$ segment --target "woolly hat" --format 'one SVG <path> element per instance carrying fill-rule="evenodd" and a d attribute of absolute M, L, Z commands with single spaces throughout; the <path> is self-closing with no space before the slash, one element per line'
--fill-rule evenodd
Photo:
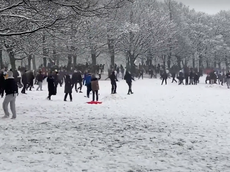
<path fill-rule="evenodd" d="M 7 73 L 7 77 L 8 79 L 11 78 L 15 78 L 13 76 L 13 72 L 12 71 L 8 71 Z"/>

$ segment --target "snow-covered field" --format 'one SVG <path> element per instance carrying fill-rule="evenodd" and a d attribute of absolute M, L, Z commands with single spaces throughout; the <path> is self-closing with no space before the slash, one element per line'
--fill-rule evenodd
<path fill-rule="evenodd" d="M 110 95 L 110 81 L 100 81 L 100 99 L 104 103 L 100 105 L 86 105 L 85 90 L 83 94 L 73 93 L 74 102 L 63 102 L 63 88 L 58 88 L 58 95 L 53 97 L 51 101 L 46 100 L 47 95 L 46 86 L 44 86 L 44 91 L 28 91 L 27 95 L 20 95 L 17 99 L 17 120 L 0 119 L 0 172 L 7 172 L 129 172 L 147 172 L 151 171 L 176 172 L 230 172 L 230 91 L 226 87 L 206 85 L 202 83 L 197 86 L 179 86 L 175 84 L 160 86 L 160 80 L 152 79 L 143 79 L 133 83 L 134 95 L 127 96 L 127 84 L 123 81 L 118 82 L 118 95 Z"/>

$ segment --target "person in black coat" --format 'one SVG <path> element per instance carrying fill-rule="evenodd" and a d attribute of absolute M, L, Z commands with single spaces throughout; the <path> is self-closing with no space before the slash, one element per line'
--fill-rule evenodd
<path fill-rule="evenodd" d="M 165 85 L 167 85 L 167 81 L 168 75 L 166 71 L 164 71 L 164 73 L 162 75 L 162 82 L 161 84 L 162 86 L 165 80 Z"/>
<path fill-rule="evenodd" d="M 70 98 L 70 101 L 72 101 L 72 89 L 74 85 L 70 77 L 70 75 L 66 75 L 65 80 L 65 92 L 64 101 L 66 101 L 68 94 Z"/>
<path fill-rule="evenodd" d="M 80 71 L 75 71 L 72 76 L 72 81 L 75 86 L 75 89 L 77 93 L 79 88 L 81 90 L 78 92 L 82 93 L 81 89 L 82 91 L 82 83 L 83 79 Z M 77 87 L 77 83 L 78 84 L 80 85 L 78 89 Z"/>
<path fill-rule="evenodd" d="M 29 87 L 30 92 L 31 91 L 33 87 L 34 77 L 33 71 L 29 71 L 27 74 L 27 82 L 28 80 L 27 90 Z"/>
<path fill-rule="evenodd" d="M 176 73 L 174 72 L 170 73 L 172 74 L 172 83 L 175 81 L 177 84 L 176 78 L 175 80 L 176 76 Z"/>
<path fill-rule="evenodd" d="M 54 95 L 56 95 L 57 91 L 56 92 L 57 86 L 56 88 L 55 80 L 52 74 L 50 74 L 47 79 L 48 85 L 48 97 L 46 97 L 50 100 L 51 100 L 51 96 Z"/>
<path fill-rule="evenodd" d="M 3 72 L 1 70 L 0 75 L 0 94 L 2 98 L 4 94 L 4 84 L 5 80 Z"/>
<path fill-rule="evenodd" d="M 127 84 L 128 84 L 129 90 L 128 88 L 128 93 L 126 94 L 130 95 L 130 93 L 133 94 L 132 89 L 132 79 L 134 82 L 134 79 L 131 74 L 127 71 L 126 72 L 124 78 L 125 79 Z"/>
<path fill-rule="evenodd" d="M 181 69 L 179 72 L 178 81 L 179 79 L 179 85 L 183 84 L 184 85 L 183 79 L 184 81 L 184 75 Z"/>
<path fill-rule="evenodd" d="M 40 87 L 40 91 L 42 91 L 42 83 L 45 78 L 45 75 L 42 74 L 42 71 L 39 71 L 39 73 L 36 77 L 37 83 L 38 81 L 38 86 L 36 90 L 38 91 Z"/>
<path fill-rule="evenodd" d="M 111 94 L 116 94 L 116 92 L 117 86 L 116 81 L 118 81 L 116 75 L 115 76 L 115 71 L 113 71 L 111 75 L 107 78 L 104 80 L 107 80 L 109 78 L 111 82 Z"/>
<path fill-rule="evenodd" d="M 27 94 L 25 92 L 27 87 L 28 81 L 27 77 L 27 73 L 26 72 L 28 71 L 24 70 L 26 71 L 22 74 L 22 79 L 23 87 L 21 93 L 23 94 Z"/>

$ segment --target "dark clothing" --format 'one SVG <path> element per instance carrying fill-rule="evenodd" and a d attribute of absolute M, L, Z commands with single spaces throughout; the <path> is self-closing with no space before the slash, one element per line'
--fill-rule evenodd
<path fill-rule="evenodd" d="M 77 83 L 82 82 L 83 79 L 81 73 L 79 72 L 75 72 L 74 74 L 73 72 L 72 79 L 73 83 L 79 82 Z"/>
<path fill-rule="evenodd" d="M 59 82 L 59 75 L 56 73 L 53 77 L 54 79 L 55 87 L 57 87 Z"/>
<path fill-rule="evenodd" d="M 82 83 L 83 79 L 81 73 L 79 72 L 75 72 L 74 74 L 73 72 L 72 79 L 73 84 L 74 82 L 76 92 L 78 92 L 78 90 L 79 88 L 81 92 L 82 87 Z M 79 86 L 81 87 L 77 88 L 77 84 L 81 85 Z"/>
<path fill-rule="evenodd" d="M 55 80 L 53 76 L 48 76 L 47 80 L 48 84 L 48 85 L 49 99 L 52 95 L 56 95 L 57 91 L 56 90 L 57 88 L 55 84 Z"/>
<path fill-rule="evenodd" d="M 26 85 L 28 82 L 27 78 L 27 74 L 25 73 L 23 73 L 22 76 L 22 81 L 23 85 Z"/>
<path fill-rule="evenodd" d="M 18 94 L 18 87 L 16 81 L 15 82 L 14 78 L 8 78 L 10 79 L 6 79 L 4 83 L 4 90 L 6 94 L 6 95 L 11 94 Z"/>
<path fill-rule="evenodd" d="M 93 92 L 93 101 L 95 101 L 95 94 L 96 96 L 96 101 L 98 101 L 98 90 L 94 91 Z"/>
<path fill-rule="evenodd" d="M 70 98 L 70 101 L 72 101 L 72 93 L 66 93 L 64 97 L 64 101 L 66 101 L 68 94 Z"/>
<path fill-rule="evenodd" d="M 179 72 L 179 76 L 178 77 L 179 81 L 179 85 L 183 84 L 184 86 L 183 79 L 184 79 L 183 72 Z"/>
<path fill-rule="evenodd" d="M 168 75 L 165 71 L 162 75 L 162 81 L 161 86 L 162 84 L 163 86 L 164 80 L 166 85 L 167 85 L 167 81 Z"/>
<path fill-rule="evenodd" d="M 87 90 L 87 97 L 89 98 L 90 93 L 91 89 L 91 83 L 87 85 L 86 84 Z"/>
<path fill-rule="evenodd" d="M 29 72 L 28 74 L 27 72 L 27 79 L 28 83 L 26 84 L 28 84 L 27 89 L 30 88 L 30 92 L 33 86 L 34 75 L 33 72 Z"/>
<path fill-rule="evenodd" d="M 166 86 L 167 84 L 167 78 L 163 78 L 162 81 L 161 85 L 163 85 L 164 81 Z"/>
<path fill-rule="evenodd" d="M 126 83 L 127 83 L 129 88 L 128 89 L 128 94 L 131 94 L 129 93 L 133 94 L 132 89 L 132 80 L 134 80 L 134 79 L 130 73 L 126 72 L 126 73 L 124 77 L 125 81 L 126 79 Z"/>
<path fill-rule="evenodd" d="M 112 84 L 111 93 L 112 94 L 116 94 L 117 85 L 115 81 L 114 83 L 110 83 Z"/>
<path fill-rule="evenodd" d="M 43 82 L 44 78 L 45 78 L 43 74 L 38 74 L 36 77 L 37 81 L 39 82 Z"/>
<path fill-rule="evenodd" d="M 177 84 L 176 78 L 175 80 L 176 74 L 174 73 L 172 73 L 172 83 L 175 81 Z"/>
<path fill-rule="evenodd" d="M 168 75 L 165 71 L 162 75 L 163 80 L 164 79 L 167 79 L 168 77 Z"/>
<path fill-rule="evenodd" d="M 226 73 L 226 78 L 229 79 L 230 79 L 230 72 Z"/>
<path fill-rule="evenodd" d="M 124 77 L 124 80 L 126 80 L 126 83 L 132 83 L 132 79 L 133 81 L 134 79 L 131 74 L 127 72 Z"/>
<path fill-rule="evenodd" d="M 25 93 L 25 91 L 27 87 L 28 81 L 26 72 L 22 74 L 22 79 L 23 87 L 21 93 Z"/>
<path fill-rule="evenodd" d="M 117 78 L 114 73 L 110 75 L 109 78 L 111 82 L 111 84 L 116 83 L 117 80 L 118 82 Z"/>
<path fill-rule="evenodd" d="M 5 81 L 4 76 L 2 71 L 0 74 L 0 94 L 2 98 L 4 94 L 4 83 Z"/>
<path fill-rule="evenodd" d="M 108 77 L 110 79 L 112 88 L 111 89 L 111 94 L 116 94 L 116 92 L 117 86 L 116 81 L 118 81 L 116 76 L 114 72 Z"/>
<path fill-rule="evenodd" d="M 65 83 L 65 93 L 68 93 L 66 94 L 71 93 L 72 93 L 73 84 L 71 78 L 70 80 L 70 76 L 66 76 Z"/>

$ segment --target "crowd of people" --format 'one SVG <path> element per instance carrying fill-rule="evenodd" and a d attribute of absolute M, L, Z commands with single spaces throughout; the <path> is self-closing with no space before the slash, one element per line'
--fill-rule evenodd
<path fill-rule="evenodd" d="M 16 111 L 15 104 L 16 98 L 19 92 L 19 88 L 21 88 L 21 93 L 26 94 L 27 90 L 31 90 L 37 85 L 36 91 L 43 91 L 43 83 L 45 79 L 47 82 L 48 90 L 48 94 L 47 99 L 51 101 L 51 97 L 57 95 L 57 88 L 59 84 L 61 88 L 64 84 L 64 101 L 67 101 L 68 96 L 71 102 L 73 100 L 72 93 L 73 88 L 77 93 L 82 93 L 82 89 L 83 85 L 86 86 L 86 93 L 85 97 L 90 98 L 90 94 L 92 91 L 92 102 L 99 100 L 99 80 L 101 79 L 101 75 L 99 74 L 92 73 L 88 71 L 83 74 L 80 70 L 76 70 L 72 73 L 70 72 L 66 72 L 60 73 L 58 70 L 52 71 L 47 74 L 43 73 L 40 69 L 36 74 L 32 71 L 24 71 L 21 75 L 21 71 L 17 71 L 16 70 L 17 74 L 11 70 L 7 71 L 7 69 L 0 73 L 0 88 L 1 96 L 3 97 L 5 92 L 5 97 L 3 103 L 3 108 L 5 115 L 3 118 L 8 118 L 9 116 L 8 106 L 10 103 L 10 108 L 12 112 L 12 119 L 16 119 Z M 118 79 L 117 77 L 117 73 L 114 69 L 106 79 L 110 79 L 111 85 L 111 94 L 117 94 L 117 83 Z M 124 76 L 124 80 L 125 80 L 128 86 L 128 95 L 133 94 L 132 87 L 132 82 L 134 79 L 129 71 L 127 70 Z M 97 74 L 100 77 L 96 77 Z"/>
<path fill-rule="evenodd" d="M 57 88 L 58 86 L 62 87 L 64 84 L 64 101 L 67 101 L 67 97 L 71 102 L 73 99 L 72 92 L 73 88 L 77 93 L 82 93 L 83 84 L 86 88 L 86 93 L 85 97 L 90 98 L 90 94 L 92 91 L 92 102 L 96 101 L 97 103 L 99 100 L 99 81 L 101 78 L 101 72 L 92 72 L 88 71 L 82 74 L 81 70 L 74 70 L 73 72 L 64 70 L 50 70 L 47 74 L 41 70 L 37 71 L 38 72 L 23 70 L 16 70 L 14 71 L 5 69 L 0 72 L 0 93 L 2 97 L 6 94 L 3 102 L 3 109 L 5 114 L 4 119 L 9 117 L 8 105 L 10 104 L 10 108 L 12 112 L 12 119 L 16 119 L 16 110 L 15 106 L 16 98 L 19 92 L 19 88 L 21 88 L 21 93 L 25 95 L 28 90 L 36 89 L 37 91 L 43 91 L 43 83 L 45 79 L 47 81 L 48 89 L 48 94 L 47 99 L 51 101 L 51 98 L 57 94 Z M 168 79 L 172 78 L 172 83 L 176 82 L 179 85 L 198 85 L 200 78 L 200 74 L 195 70 L 191 69 L 189 70 L 180 70 L 178 73 L 166 70 L 157 70 L 156 73 L 160 72 L 159 73 L 161 80 L 162 80 L 161 85 L 166 84 Z M 125 80 L 128 86 L 128 90 L 127 95 L 133 94 L 132 87 L 132 81 L 134 81 L 134 78 L 128 70 L 124 70 L 123 65 L 119 66 L 116 66 L 109 70 L 108 76 L 105 80 L 109 79 L 111 84 L 111 94 L 117 94 L 117 86 L 118 76 Z M 212 71 L 208 73 L 205 82 L 207 84 L 219 84 L 223 85 L 225 82 L 230 89 L 230 74 L 229 70 L 226 74 L 212 70 Z M 139 75 L 135 75 L 138 79 L 143 78 L 143 71 L 137 74 Z M 121 73 L 116 70 L 121 69 Z"/>

